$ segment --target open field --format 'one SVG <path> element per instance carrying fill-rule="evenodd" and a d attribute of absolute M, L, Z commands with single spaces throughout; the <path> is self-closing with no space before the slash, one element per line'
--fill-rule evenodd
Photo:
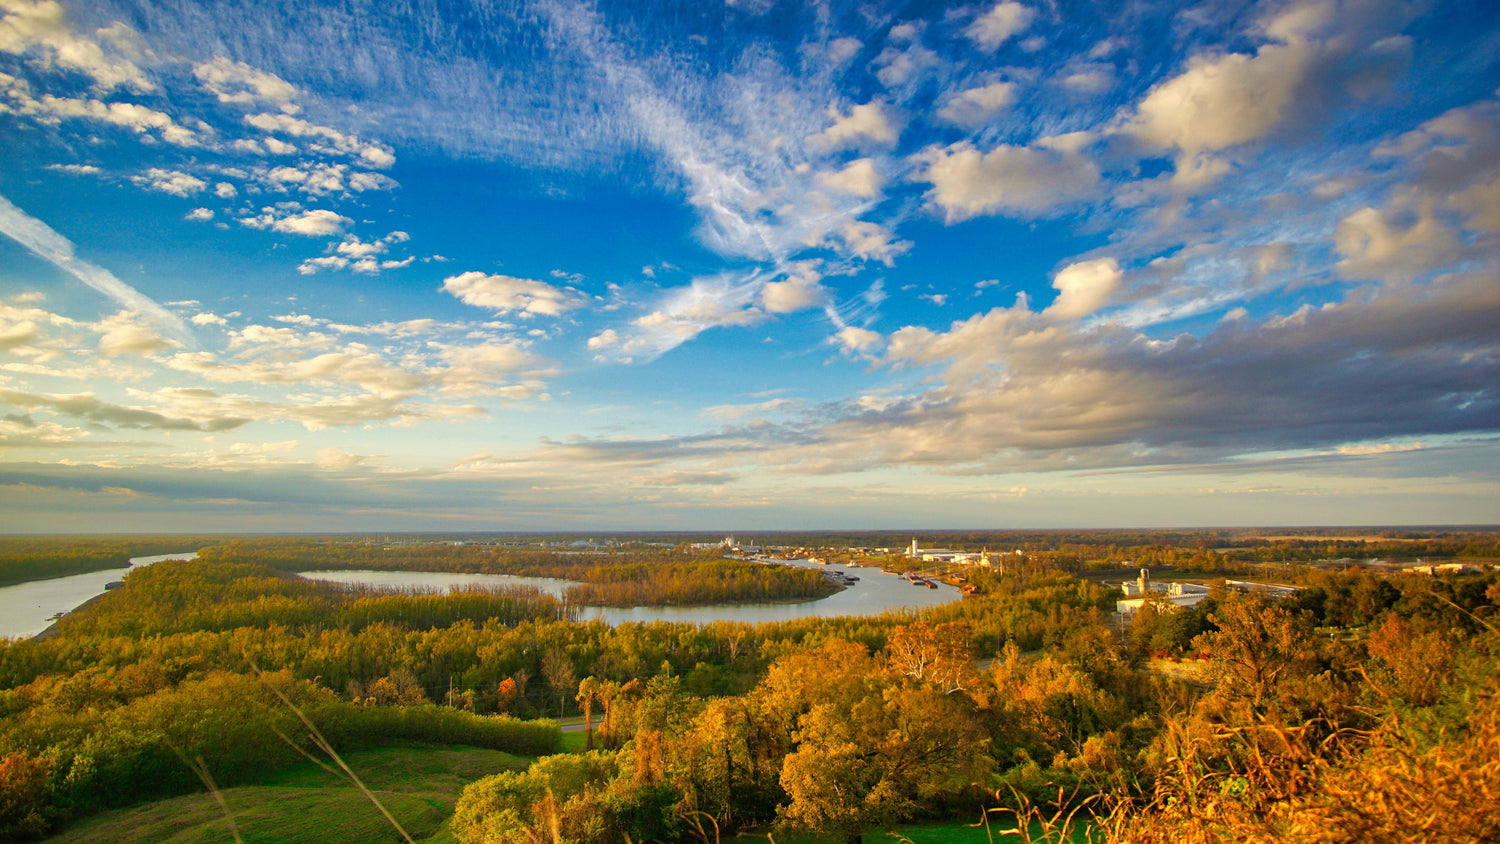
<path fill-rule="evenodd" d="M 244 842 L 340 842 L 344 844 L 371 844 L 401 841 L 400 836 L 356 787 L 309 762 L 284 772 L 261 784 L 224 789 L 221 794 L 232 814 Z M 416 841 L 447 842 L 446 823 L 465 784 L 506 769 L 524 769 L 533 760 L 498 751 L 463 747 L 405 746 L 347 753 L 345 761 Z M 85 821 L 48 840 L 60 844 L 107 841 L 121 844 L 167 842 L 230 842 L 234 840 L 221 808 L 209 793 L 200 793 L 109 812 Z"/>

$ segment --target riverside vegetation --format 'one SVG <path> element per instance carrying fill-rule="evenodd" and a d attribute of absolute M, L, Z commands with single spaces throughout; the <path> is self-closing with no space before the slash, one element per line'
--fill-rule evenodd
<path fill-rule="evenodd" d="M 914 614 L 750 625 L 606 624 L 572 622 L 568 603 L 531 590 L 472 591 L 443 596 L 340 587 L 289 576 L 295 569 L 388 567 L 560 574 L 588 583 L 651 583 L 654 573 L 714 564 L 681 550 L 634 560 L 420 545 L 388 557 L 322 540 L 246 540 L 203 549 L 197 562 L 164 562 L 129 574 L 124 587 L 62 621 L 54 636 L 0 645 L 0 839 L 36 838 L 100 811 L 191 792 L 260 782 L 316 753 L 309 724 L 340 754 L 405 741 L 484 748 L 536 759 L 529 767 L 479 778 L 464 788 L 445 832 L 462 842 L 718 841 L 752 828 L 781 837 L 806 829 L 851 842 L 905 820 L 956 820 L 1038 836 L 1084 834 L 1101 841 L 1485 841 L 1500 838 L 1500 707 L 1496 700 L 1498 575 L 1424 577 L 1282 565 L 1276 576 L 1306 588 L 1279 603 L 1221 590 L 1191 611 L 1152 602 L 1122 631 L 1110 624 L 1117 592 L 1088 577 L 1123 542 L 1015 554 L 1003 573 L 973 576 L 986 594 Z M 582 712 L 597 726 L 581 752 L 563 754 L 555 722 L 523 719 Z M 1213 571 L 1250 564 L 1187 545 L 1174 562 Z M 1455 543 L 1459 549 L 1495 544 L 1488 533 Z M 1161 537 L 1148 537 L 1143 553 L 1163 553 Z M 617 572 L 589 578 L 589 566 Z"/>

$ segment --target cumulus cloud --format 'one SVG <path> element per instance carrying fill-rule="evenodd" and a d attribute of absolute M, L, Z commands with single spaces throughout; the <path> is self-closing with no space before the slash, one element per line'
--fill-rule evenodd
<path fill-rule="evenodd" d="M 821 173 L 818 178 L 820 184 L 828 188 L 864 198 L 873 198 L 879 193 L 884 180 L 870 158 L 861 158 L 851 162 L 841 170 Z"/>
<path fill-rule="evenodd" d="M 1409 60 L 1409 39 L 1353 32 L 1324 40 L 1306 37 L 1319 27 L 1310 22 L 1322 14 L 1304 19 L 1289 12 L 1300 23 L 1272 22 L 1272 35 L 1280 40 L 1262 45 L 1253 53 L 1202 54 L 1193 56 L 1184 72 L 1154 87 L 1139 104 L 1129 130 L 1150 145 L 1191 154 L 1216 151 L 1255 141 L 1281 130 L 1298 129 L 1322 119 L 1345 103 L 1384 89 Z"/>
<path fill-rule="evenodd" d="M 103 37 L 91 38 L 75 32 L 61 5 L 51 1 L 6 0 L 0 8 L 5 14 L 0 19 L 0 52 L 30 56 L 34 61 L 46 67 L 56 66 L 83 73 L 91 78 L 95 87 L 105 91 L 123 87 L 142 92 L 154 91 L 156 86 L 140 68 L 117 50 L 110 50 L 111 40 Z M 127 30 L 99 30 L 95 36 L 135 34 Z"/>
<path fill-rule="evenodd" d="M 995 82 L 986 85 L 961 91 L 950 98 L 938 112 L 938 117 L 945 122 L 964 128 L 973 129 L 990 123 L 1006 111 L 1016 99 L 1016 84 L 1008 82 Z"/>
<path fill-rule="evenodd" d="M 838 331 L 830 340 L 847 351 L 862 354 L 874 352 L 884 345 L 885 339 L 883 335 L 875 331 L 854 326 L 846 326 Z"/>
<path fill-rule="evenodd" d="M 353 155 L 362 165 L 379 169 L 390 168 L 395 162 L 395 156 L 389 148 L 377 143 L 367 142 L 352 134 L 345 133 L 331 127 L 319 125 L 287 113 L 257 113 L 245 117 L 245 123 L 269 133 L 278 133 L 298 138 L 310 139 L 328 151 Z M 276 148 L 269 146 L 275 138 L 262 139 L 274 153 Z"/>
<path fill-rule="evenodd" d="M 102 172 L 100 167 L 93 165 L 63 164 L 49 164 L 46 169 L 69 174 L 70 175 L 96 175 Z"/>
<path fill-rule="evenodd" d="M 332 254 L 305 260 L 297 268 L 302 275 L 314 274 L 321 269 L 351 269 L 356 272 L 371 274 L 407 266 L 414 262 L 414 255 L 403 259 L 383 259 L 379 257 L 387 252 L 392 245 L 409 241 L 409 236 L 406 232 L 397 230 L 378 240 L 364 241 L 355 235 L 346 235 L 342 241 L 329 247 Z"/>
<path fill-rule="evenodd" d="M 1123 274 L 1116 259 L 1107 257 L 1071 264 L 1059 271 L 1053 281 L 1053 286 L 1059 293 L 1053 304 L 1043 312 L 1047 316 L 1062 319 L 1076 319 L 1089 315 L 1105 305 L 1120 284 Z"/>
<path fill-rule="evenodd" d="M 297 93 L 296 87 L 277 76 L 256 69 L 245 63 L 232 61 L 220 55 L 211 60 L 194 66 L 193 74 L 201 85 L 216 95 L 220 102 L 248 106 L 270 105 L 285 110 L 294 110 L 293 100 Z"/>
<path fill-rule="evenodd" d="M 559 288 L 541 281 L 472 271 L 444 279 L 443 290 L 467 304 L 500 312 L 519 312 L 538 315 L 555 316 L 583 304 L 583 298 L 570 288 Z"/>
<path fill-rule="evenodd" d="M 909 241 L 898 240 L 890 230 L 873 222 L 854 220 L 841 225 L 837 231 L 838 236 L 842 239 L 849 254 L 861 259 L 877 261 L 888 266 L 893 265 L 895 258 L 910 249 L 913 244 Z"/>
<path fill-rule="evenodd" d="M 168 114 L 134 103 L 116 101 L 106 102 L 91 98 L 58 97 L 47 93 L 34 99 L 22 83 L 0 73 L 0 83 L 10 82 L 4 91 L 13 101 L 15 111 L 47 123 L 56 123 L 64 119 L 89 120 L 130 129 L 138 134 L 147 135 L 153 133 L 166 143 L 181 147 L 195 147 L 201 145 L 197 133 L 179 124 Z"/>
<path fill-rule="evenodd" d="M 1338 303 L 1254 321 L 1246 316 L 1223 323 L 1203 338 L 1186 335 L 1161 343 L 1114 324 L 1061 324 L 1023 307 L 999 308 L 955 324 L 948 332 L 908 326 L 890 336 L 884 360 L 893 366 L 941 366 L 940 385 L 926 392 L 846 405 L 839 420 L 812 431 L 782 432 L 791 444 L 764 459 L 791 462 L 815 454 L 833 470 L 850 471 L 888 465 L 922 465 L 958 472 L 1000 472 L 1169 463 L 1185 459 L 1216 461 L 1271 449 L 1325 446 L 1442 433 L 1491 430 L 1500 415 L 1500 400 L 1489 387 L 1500 377 L 1500 357 L 1473 351 L 1494 348 L 1493 326 L 1500 315 L 1500 289 L 1481 273 L 1433 285 L 1395 287 L 1373 299 L 1358 295 Z"/>
<path fill-rule="evenodd" d="M 913 43 L 903 48 L 894 46 L 887 47 L 876 58 L 873 64 L 877 68 L 876 77 L 886 88 L 897 88 L 918 82 L 929 71 L 942 65 L 937 53 L 917 43 Z"/>
<path fill-rule="evenodd" d="M 951 223 L 983 214 L 1001 213 L 1024 217 L 1037 217 L 1097 195 L 1101 176 L 1098 166 L 1085 155 L 1064 144 L 1047 145 L 1042 142 L 1029 146 L 1000 145 L 984 154 L 966 141 L 944 148 L 932 147 L 918 154 L 914 160 L 923 168 L 919 177 L 933 184 L 927 198 L 943 212 L 946 220 Z"/>
<path fill-rule="evenodd" d="M 201 191 L 207 186 L 206 182 L 187 173 L 159 168 L 151 168 L 143 175 L 132 177 L 132 181 L 139 186 L 152 190 L 185 198 Z"/>
<path fill-rule="evenodd" d="M 815 273 L 804 272 L 786 280 L 766 283 L 761 292 L 761 304 L 766 312 L 776 314 L 793 312 L 808 309 L 824 303 L 827 294 Z"/>
<path fill-rule="evenodd" d="M 970 24 L 965 33 L 977 46 L 986 51 L 993 52 L 1015 35 L 1026 30 L 1030 25 L 1035 16 L 1035 12 L 1022 4 L 1008 0 L 1003 0 Z"/>
<path fill-rule="evenodd" d="M 587 347 L 591 350 L 599 350 L 608 348 L 617 344 L 620 342 L 620 335 L 613 329 L 605 329 L 605 330 L 587 340 Z"/>
<path fill-rule="evenodd" d="M 126 355 L 144 355 L 171 348 L 179 344 L 161 335 L 155 327 L 134 312 L 121 311 L 102 320 L 97 327 L 100 332 L 99 351 L 107 357 Z"/>
<path fill-rule="evenodd" d="M 810 137 L 809 142 L 816 146 L 832 149 L 841 149 L 871 144 L 885 146 L 894 145 L 900 133 L 901 123 L 895 113 L 878 99 L 864 104 L 853 106 L 846 116 L 835 106 L 831 106 L 827 113 L 834 123 L 823 131 Z"/>
<path fill-rule="evenodd" d="M 319 237 L 339 234 L 354 221 L 331 210 L 317 209 L 304 211 L 279 207 L 264 207 L 260 215 L 239 218 L 239 222 L 246 227 L 263 230 L 268 229 L 282 233 L 313 237 Z"/>
<path fill-rule="evenodd" d="M 1352 278 L 1375 279 L 1391 282 L 1407 281 L 1439 267 L 1449 266 L 1462 249 L 1452 230 L 1429 212 L 1419 215 L 1407 225 L 1392 222 L 1379 210 L 1366 206 L 1340 221 L 1335 233 L 1335 246 L 1341 258 L 1336 267 L 1340 274 Z"/>

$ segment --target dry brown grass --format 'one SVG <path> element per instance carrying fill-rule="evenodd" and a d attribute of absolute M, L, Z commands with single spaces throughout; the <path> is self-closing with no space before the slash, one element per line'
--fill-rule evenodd
<path fill-rule="evenodd" d="M 1168 736 L 1170 769 L 1163 771 L 1156 790 L 1145 806 L 1121 799 L 1101 822 L 1109 841 L 1121 844 L 1268 842 L 1415 844 L 1422 842 L 1500 842 L 1500 698 L 1488 692 L 1474 708 L 1463 729 L 1425 749 L 1399 721 L 1389 721 L 1373 732 L 1321 731 L 1313 724 L 1290 727 L 1268 724 L 1222 730 L 1211 736 L 1190 736 L 1181 726 Z M 1230 769 L 1210 772 L 1201 763 L 1205 742 L 1216 743 L 1215 754 L 1233 745 Z"/>

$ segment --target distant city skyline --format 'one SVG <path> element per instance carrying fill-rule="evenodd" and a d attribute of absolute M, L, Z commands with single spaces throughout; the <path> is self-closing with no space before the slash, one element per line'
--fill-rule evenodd
<path fill-rule="evenodd" d="M 0 532 L 769 530 L 1483 524 L 1500 521 L 1500 9 L 1488 2 L 1035 3 L 569 2 L 395 4 L 0 0 Z"/>

